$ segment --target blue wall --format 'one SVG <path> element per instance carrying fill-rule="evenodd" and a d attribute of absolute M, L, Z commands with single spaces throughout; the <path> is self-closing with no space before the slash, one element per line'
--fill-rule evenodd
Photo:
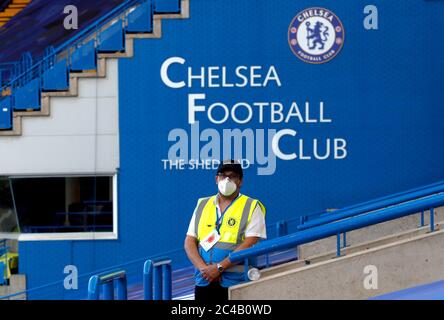
<path fill-rule="evenodd" d="M 371 1 L 379 8 L 379 30 L 365 30 L 363 25 L 365 1 L 357 0 L 317 1 L 261 0 L 229 0 L 223 1 L 191 0 L 191 20 L 163 20 L 161 40 L 136 40 L 134 58 L 119 60 L 120 137 L 119 208 L 119 241 L 27 242 L 20 244 L 20 269 L 28 275 L 28 288 L 62 278 L 63 266 L 74 263 L 82 273 L 152 254 L 181 247 L 195 203 L 199 197 L 210 195 L 217 191 L 212 170 L 164 170 L 162 160 L 168 158 L 168 150 L 175 143 L 167 140 L 171 130 L 183 129 L 190 135 L 188 120 L 188 94 L 206 94 L 206 107 L 217 101 L 232 105 L 238 102 L 269 101 L 283 102 L 286 111 L 294 100 L 302 110 L 306 101 L 310 101 L 314 118 L 320 102 L 324 102 L 325 116 L 334 122 L 313 124 L 292 122 L 285 124 L 258 123 L 257 113 L 248 124 L 238 125 L 230 121 L 218 126 L 210 123 L 204 113 L 197 113 L 201 131 L 210 127 L 220 133 L 225 129 L 295 129 L 298 133 L 296 137 L 286 137 L 281 140 L 281 149 L 288 153 L 296 149 L 299 137 L 305 141 L 307 154 L 315 137 L 324 145 L 327 138 L 341 138 L 347 140 L 347 157 L 343 159 L 276 161 L 276 171 L 270 175 L 258 175 L 258 164 L 245 170 L 243 193 L 262 200 L 266 206 L 268 223 L 330 208 L 336 208 L 444 179 L 444 169 L 441 164 L 444 153 L 442 141 L 444 109 L 441 104 L 441 93 L 444 80 L 442 55 L 444 44 L 437 37 L 444 28 L 444 1 L 399 0 L 393 1 Z M 327 64 L 315 65 L 302 62 L 290 50 L 287 38 L 289 24 L 299 11 L 320 5 L 331 10 L 341 19 L 345 29 L 345 43 L 340 53 Z M 202 66 L 226 66 L 229 71 L 240 65 L 251 66 L 275 67 L 282 83 L 280 87 L 272 83 L 264 88 L 193 88 L 170 89 L 160 79 L 160 69 L 163 62 L 174 55 L 186 59 L 186 66 L 173 65 L 168 74 L 175 81 L 186 80 L 186 67 L 191 66 L 195 72 Z"/>

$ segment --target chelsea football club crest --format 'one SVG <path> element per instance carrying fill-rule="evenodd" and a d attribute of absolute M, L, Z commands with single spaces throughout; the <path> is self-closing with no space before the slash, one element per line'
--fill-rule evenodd
<path fill-rule="evenodd" d="M 313 64 L 321 64 L 329 61 L 335 57 L 341 50 L 344 42 L 345 33 L 342 23 L 336 15 L 328 9 L 316 7 L 306 9 L 295 16 L 289 27 L 288 34 L 288 40 L 291 49 L 296 56 L 305 62 Z"/>

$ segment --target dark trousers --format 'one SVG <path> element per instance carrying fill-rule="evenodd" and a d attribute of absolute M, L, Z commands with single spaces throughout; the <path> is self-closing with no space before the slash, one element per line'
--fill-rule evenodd
<path fill-rule="evenodd" d="M 195 286 L 195 301 L 207 303 L 214 303 L 224 301 L 228 301 L 228 288 L 222 287 L 219 282 L 212 282 L 207 286 Z"/>

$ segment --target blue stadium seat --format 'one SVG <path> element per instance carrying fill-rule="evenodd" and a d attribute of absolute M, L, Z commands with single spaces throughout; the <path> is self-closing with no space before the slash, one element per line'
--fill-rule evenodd
<path fill-rule="evenodd" d="M 152 0 L 148 0 L 142 4 L 136 9 L 128 15 L 127 20 L 128 18 L 128 24 L 126 28 L 126 32 L 131 33 L 149 33 L 153 31 L 153 23 L 152 19 L 153 9 Z"/>
<path fill-rule="evenodd" d="M 87 43 L 76 49 L 72 56 L 71 61 L 71 71 L 75 71 L 96 70 L 97 65 L 97 54 L 94 40 L 92 40 Z"/>
<path fill-rule="evenodd" d="M 38 78 L 31 81 L 22 87 L 18 88 L 13 93 L 15 98 L 14 105 L 14 110 L 20 111 L 31 110 L 40 110 L 41 103 L 40 94 L 40 79 Z"/>
<path fill-rule="evenodd" d="M 5 130 L 12 129 L 12 113 L 11 102 L 11 98 L 12 97 L 8 96 L 3 98 L 0 101 L 0 130 Z"/>
<path fill-rule="evenodd" d="M 85 0 L 33 0 L 27 7 L 11 19 L 8 23 L 7 28 L 3 28 L 0 32 L 0 62 L 10 62 L 19 60 L 23 52 L 29 51 L 34 57 L 39 57 L 43 56 L 45 48 L 52 44 L 55 48 L 70 39 L 78 33 L 84 28 L 93 23 L 119 5 L 125 0 L 97 0 L 93 1 Z M 66 30 L 63 25 L 63 10 L 66 5 L 73 5 L 78 8 L 79 20 L 79 29 L 75 30 Z"/>
<path fill-rule="evenodd" d="M 43 75 L 43 81 L 42 90 L 47 91 L 60 91 L 69 90 L 69 81 L 68 64 L 66 58 L 57 63 L 51 68 L 45 71 Z"/>
<path fill-rule="evenodd" d="M 123 52 L 125 49 L 125 37 L 124 28 L 121 20 L 120 19 L 101 33 L 99 37 L 99 41 L 98 52 Z"/>
<path fill-rule="evenodd" d="M 171 13 L 180 13 L 181 9 L 180 0 L 155 0 L 154 7 L 154 13 L 162 14 Z"/>

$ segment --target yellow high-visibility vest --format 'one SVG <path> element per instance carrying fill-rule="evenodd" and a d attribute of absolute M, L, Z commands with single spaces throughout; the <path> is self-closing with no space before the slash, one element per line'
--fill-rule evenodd
<path fill-rule="evenodd" d="M 215 246 L 216 248 L 232 250 L 241 243 L 245 238 L 245 233 L 246 227 L 250 220 L 253 212 L 257 204 L 260 206 L 264 215 L 266 210 L 263 204 L 259 201 L 244 195 L 239 195 L 226 210 L 223 215 L 219 231 L 221 237 L 219 241 Z M 199 242 L 203 239 L 216 228 L 217 216 L 215 201 L 216 196 L 204 198 L 199 199 L 195 214 L 195 230 L 197 230 L 197 238 Z"/>

